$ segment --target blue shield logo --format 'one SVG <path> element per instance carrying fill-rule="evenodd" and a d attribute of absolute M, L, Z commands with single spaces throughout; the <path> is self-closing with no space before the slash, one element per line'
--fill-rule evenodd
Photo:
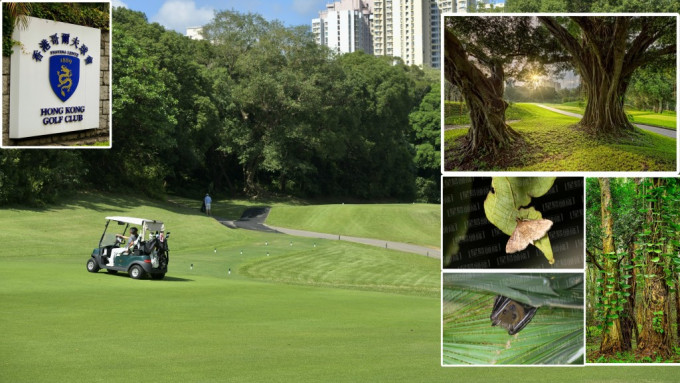
<path fill-rule="evenodd" d="M 68 100 L 75 91 L 78 85 L 80 73 L 80 60 L 76 57 L 65 55 L 55 55 L 50 57 L 49 64 L 49 78 L 52 89 L 59 99 L 63 101 Z"/>

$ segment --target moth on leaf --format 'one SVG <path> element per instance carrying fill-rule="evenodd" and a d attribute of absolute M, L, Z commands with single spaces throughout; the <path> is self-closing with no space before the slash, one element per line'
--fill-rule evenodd
<path fill-rule="evenodd" d="M 513 232 L 506 245 L 506 253 L 511 254 L 525 249 L 530 244 L 534 245 L 534 241 L 539 240 L 545 236 L 551 227 L 553 223 L 551 220 L 545 219 L 529 220 L 525 219 L 517 219 L 517 224 Z"/>
<path fill-rule="evenodd" d="M 531 320 L 535 314 L 538 308 L 515 301 L 502 295 L 499 295 L 495 297 L 494 305 L 490 317 L 493 326 L 499 326 L 507 330 L 509 335 L 514 335 L 523 329 Z"/>

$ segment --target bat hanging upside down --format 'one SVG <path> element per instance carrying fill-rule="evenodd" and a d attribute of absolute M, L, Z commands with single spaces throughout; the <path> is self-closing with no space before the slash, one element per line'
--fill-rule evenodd
<path fill-rule="evenodd" d="M 490 318 L 493 326 L 499 326 L 507 330 L 509 335 L 513 335 L 520 331 L 530 322 L 538 308 L 515 301 L 501 295 L 495 296 L 494 306 Z"/>

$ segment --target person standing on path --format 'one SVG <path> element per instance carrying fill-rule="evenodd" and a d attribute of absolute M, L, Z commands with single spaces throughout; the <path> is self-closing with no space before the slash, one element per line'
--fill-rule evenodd
<path fill-rule="evenodd" d="M 207 193 L 204 199 L 205 209 L 206 215 L 210 216 L 211 214 L 211 204 L 212 200 L 209 194 Z"/>

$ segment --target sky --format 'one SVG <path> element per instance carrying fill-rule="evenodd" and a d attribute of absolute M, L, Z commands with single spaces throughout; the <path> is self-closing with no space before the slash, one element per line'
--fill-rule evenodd
<path fill-rule="evenodd" d="M 326 0 L 111 0 L 113 7 L 120 6 L 145 13 L 149 22 L 157 22 L 167 28 L 185 34 L 187 27 L 194 27 L 201 26 L 211 21 L 215 11 L 234 10 L 244 13 L 250 12 L 259 14 L 268 20 L 278 19 L 288 26 L 305 25 L 311 25 L 311 19 L 318 17 L 318 12 L 325 8 Z"/>

